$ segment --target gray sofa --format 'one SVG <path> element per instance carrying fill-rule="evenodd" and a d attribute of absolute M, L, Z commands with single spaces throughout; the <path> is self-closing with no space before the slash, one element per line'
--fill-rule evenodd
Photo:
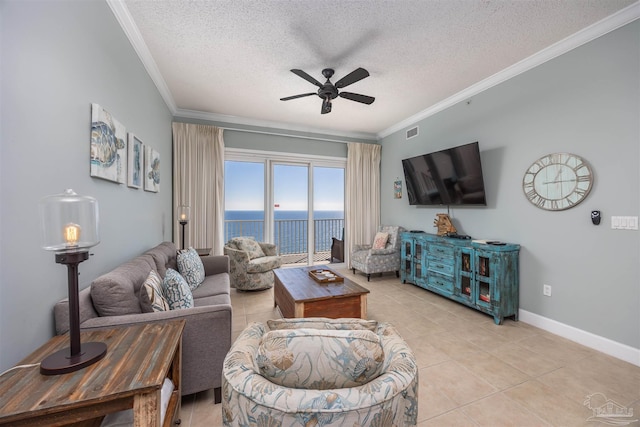
<path fill-rule="evenodd" d="M 202 257 L 206 276 L 204 281 L 193 293 L 195 307 L 186 309 L 157 312 L 143 313 L 139 301 L 139 289 L 153 268 L 163 278 L 168 267 L 177 270 L 176 261 L 176 246 L 171 242 L 164 242 L 134 259 L 95 279 L 90 286 L 80 291 L 79 295 L 80 315 L 80 325 L 82 330 L 116 327 L 148 322 L 160 322 L 170 319 L 186 319 L 186 324 L 183 335 L 182 364 L 182 396 L 214 388 L 217 401 L 220 395 L 223 361 L 231 345 L 232 311 L 230 296 L 229 261 L 228 256 L 210 256 Z M 69 316 L 68 299 L 57 302 L 54 308 L 56 331 L 59 335 L 69 330 Z"/>

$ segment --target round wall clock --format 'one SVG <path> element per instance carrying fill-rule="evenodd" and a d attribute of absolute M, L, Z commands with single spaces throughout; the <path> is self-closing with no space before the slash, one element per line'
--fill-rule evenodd
<path fill-rule="evenodd" d="M 528 200 L 536 206 L 542 209 L 554 211 L 566 210 L 578 204 L 585 199 L 591 190 L 593 183 L 593 173 L 588 163 L 579 156 L 568 153 L 553 153 L 542 157 L 534 162 L 525 173 L 523 179 L 523 190 Z"/>

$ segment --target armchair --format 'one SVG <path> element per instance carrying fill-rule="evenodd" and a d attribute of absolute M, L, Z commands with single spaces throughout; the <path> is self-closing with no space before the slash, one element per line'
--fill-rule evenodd
<path fill-rule="evenodd" d="M 251 323 L 237 338 L 225 359 L 223 371 L 223 385 L 222 414 L 224 426 L 230 427 L 255 425 L 288 427 L 299 426 L 332 426 L 408 427 L 417 425 L 419 372 L 414 354 L 391 324 L 357 319 L 338 319 L 309 318 L 275 320 Z"/>
<path fill-rule="evenodd" d="M 391 271 L 395 271 L 398 278 L 401 263 L 400 256 L 401 246 L 399 234 L 405 229 L 398 226 L 379 226 L 378 233 L 388 233 L 388 238 L 383 248 L 379 249 L 374 248 L 372 244 L 362 245 L 355 245 L 351 253 L 350 263 L 354 274 L 357 270 L 361 271 L 367 275 L 368 282 L 372 273 L 379 273 Z"/>
<path fill-rule="evenodd" d="M 277 253 L 277 248 L 274 244 L 255 241 L 254 237 L 237 237 L 231 239 L 224 247 L 224 254 L 229 256 L 230 262 L 230 270 L 231 286 L 239 290 L 260 290 L 272 288 L 274 281 L 274 277 L 273 270 L 281 266 L 281 259 Z"/>

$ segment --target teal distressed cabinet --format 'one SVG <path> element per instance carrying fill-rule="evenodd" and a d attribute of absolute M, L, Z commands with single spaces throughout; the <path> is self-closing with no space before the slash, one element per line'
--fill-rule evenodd
<path fill-rule="evenodd" d="M 514 244 L 494 245 L 421 233 L 403 232 L 401 236 L 402 245 L 401 254 L 402 259 L 401 276 L 402 283 L 411 283 L 493 316 L 495 324 L 502 324 L 504 317 L 512 317 L 517 321 L 519 305 L 519 245 Z"/>

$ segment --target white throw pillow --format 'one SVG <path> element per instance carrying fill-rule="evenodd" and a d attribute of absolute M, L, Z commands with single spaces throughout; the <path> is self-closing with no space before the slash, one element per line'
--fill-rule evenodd
<path fill-rule="evenodd" d="M 372 249 L 384 249 L 386 245 L 389 238 L 389 233 L 383 232 L 379 232 L 377 233 L 376 233 L 372 247 Z"/>
<path fill-rule="evenodd" d="M 156 271 L 151 270 L 147 278 L 140 289 L 140 297 L 141 307 L 143 312 L 151 312 L 166 311 L 170 310 L 169 305 L 163 294 L 163 280 Z"/>

